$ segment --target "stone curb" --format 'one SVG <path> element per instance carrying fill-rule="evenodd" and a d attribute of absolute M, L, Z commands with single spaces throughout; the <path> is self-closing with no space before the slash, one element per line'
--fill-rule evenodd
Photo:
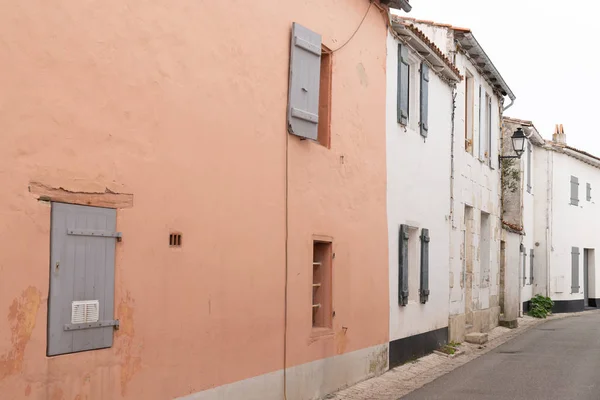
<path fill-rule="evenodd" d="M 600 309 L 575 313 L 555 314 L 545 319 L 538 319 L 526 316 L 519 319 L 519 326 L 514 329 L 502 327 L 497 327 L 488 332 L 489 338 L 487 343 L 483 345 L 477 345 L 466 343 L 460 344 L 460 351 L 464 354 L 451 358 L 438 355 L 433 353 L 390 370 L 379 376 L 366 380 L 335 393 L 328 395 L 324 399 L 335 400 L 397 400 L 413 391 L 492 350 L 525 332 L 548 321 L 596 313 L 600 313 Z"/>

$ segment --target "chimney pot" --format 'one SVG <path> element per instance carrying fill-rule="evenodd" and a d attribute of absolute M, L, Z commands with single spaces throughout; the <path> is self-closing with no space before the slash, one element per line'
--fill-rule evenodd
<path fill-rule="evenodd" d="M 564 132 L 564 128 L 562 124 L 556 124 L 555 126 L 555 130 L 553 135 L 553 139 L 552 139 L 555 144 L 562 146 L 566 146 L 566 135 Z"/>

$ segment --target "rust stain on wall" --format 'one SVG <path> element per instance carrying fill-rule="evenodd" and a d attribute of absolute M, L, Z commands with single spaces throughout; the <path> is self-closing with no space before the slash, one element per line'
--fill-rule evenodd
<path fill-rule="evenodd" d="M 117 352 L 121 357 L 121 392 L 122 396 L 126 396 L 128 384 L 134 376 L 141 368 L 140 348 L 134 348 L 135 337 L 134 318 L 134 301 L 128 291 L 118 306 L 118 317 L 120 321 L 120 329 L 116 332 L 119 339 L 119 343 Z"/>
<path fill-rule="evenodd" d="M 20 372 L 22 368 L 25 350 L 34 328 L 37 315 L 41 302 L 41 294 L 37 288 L 31 286 L 24 290 L 19 298 L 15 298 L 9 308 L 8 321 L 11 331 L 11 339 L 12 349 L 7 353 L 0 356 L 0 381 L 9 376 Z"/>

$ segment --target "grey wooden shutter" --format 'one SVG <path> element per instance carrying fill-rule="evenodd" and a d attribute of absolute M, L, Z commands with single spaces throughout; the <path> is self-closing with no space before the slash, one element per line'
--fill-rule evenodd
<path fill-rule="evenodd" d="M 570 204 L 573 205 L 578 205 L 579 201 L 578 192 L 579 183 L 578 182 L 578 178 L 574 176 L 571 176 L 570 183 L 570 201 L 571 199 Z"/>
<path fill-rule="evenodd" d="M 400 305 L 405 306 L 408 304 L 409 289 L 408 278 L 408 252 L 409 230 L 408 225 L 400 225 L 399 244 L 399 280 L 398 301 Z"/>
<path fill-rule="evenodd" d="M 421 65 L 421 73 L 420 96 L 420 133 L 422 137 L 427 137 L 428 133 L 428 95 L 429 73 L 429 68 L 426 63 L 422 62 Z"/>
<path fill-rule="evenodd" d="M 528 142 L 527 146 L 527 192 L 531 193 L 532 185 L 531 186 L 532 168 L 532 149 L 531 144 L 532 143 Z"/>
<path fill-rule="evenodd" d="M 58 203 L 52 203 L 50 285 L 48 321 L 48 356 L 111 347 L 113 342 L 113 330 L 118 321 L 113 321 L 114 307 L 114 277 L 115 241 L 119 235 L 116 231 L 116 210 Z"/>
<path fill-rule="evenodd" d="M 530 284 L 532 284 L 534 280 L 534 249 L 530 249 Z"/>
<path fill-rule="evenodd" d="M 485 113 L 485 107 L 482 87 L 480 84 L 479 89 L 479 129 L 478 134 L 479 144 L 478 142 L 479 148 L 479 158 L 482 159 L 484 158 L 484 143 L 483 139 L 485 134 L 485 129 L 483 121 L 484 111 Z"/>
<path fill-rule="evenodd" d="M 292 34 L 289 77 L 288 106 L 288 132 L 306 139 L 317 140 L 318 132 L 318 119 L 321 58 L 321 36 L 294 22 L 292 28 Z"/>
<path fill-rule="evenodd" d="M 428 301 L 428 297 L 430 293 L 429 288 L 429 246 L 430 238 L 428 229 L 423 228 L 420 237 L 421 241 L 420 276 L 420 301 L 423 305 Z"/>
<path fill-rule="evenodd" d="M 527 254 L 525 249 L 523 252 L 522 271 L 523 269 L 523 286 L 525 286 L 527 281 L 527 276 L 526 272 L 527 272 L 526 268 Z"/>
<path fill-rule="evenodd" d="M 398 47 L 398 65 L 397 104 L 397 118 L 399 123 L 403 125 L 407 125 L 409 116 L 409 72 L 410 68 L 408 56 L 408 49 L 405 45 L 399 44 Z"/>
<path fill-rule="evenodd" d="M 591 201 L 591 185 L 590 183 L 586 183 L 586 199 L 587 201 Z"/>
<path fill-rule="evenodd" d="M 492 100 L 491 96 L 486 96 L 487 102 L 486 106 L 487 110 L 486 114 L 487 138 L 487 147 L 486 151 L 488 155 L 488 163 L 491 167 L 492 163 Z"/>
<path fill-rule="evenodd" d="M 580 288 L 579 283 L 579 255 L 580 255 L 578 247 L 572 247 L 572 253 L 571 251 L 572 261 L 572 274 L 571 293 L 578 293 Z"/>

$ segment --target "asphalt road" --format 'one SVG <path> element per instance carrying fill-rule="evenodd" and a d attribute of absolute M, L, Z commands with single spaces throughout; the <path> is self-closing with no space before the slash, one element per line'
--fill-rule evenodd
<path fill-rule="evenodd" d="M 402 398 L 402 400 L 433 400 L 437 399 L 452 400 L 486 400 L 490 399 L 533 400 L 600 400 L 600 314 L 595 313 L 550 321 L 536 327 L 480 357 L 445 375 Z"/>

